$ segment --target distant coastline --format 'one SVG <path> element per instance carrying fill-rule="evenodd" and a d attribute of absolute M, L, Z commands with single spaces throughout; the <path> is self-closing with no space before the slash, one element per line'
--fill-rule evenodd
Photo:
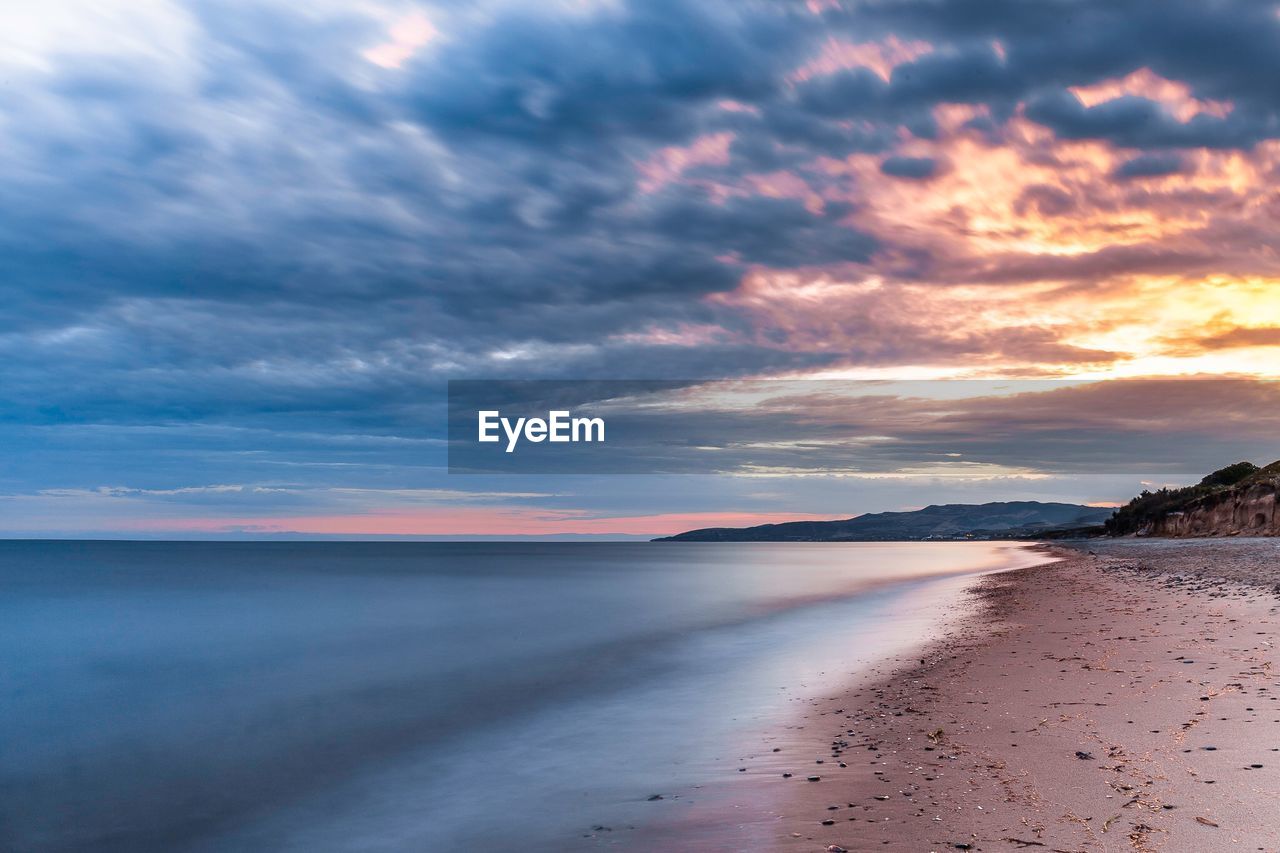
<path fill-rule="evenodd" d="M 913 511 L 872 513 L 834 521 L 801 521 L 736 528 L 702 528 L 652 540 L 656 542 L 816 542 L 1021 540 L 1132 536 L 1176 538 L 1201 537 L 1280 536 L 1280 461 L 1261 467 L 1243 460 L 1210 473 L 1193 486 L 1145 491 L 1117 509 L 1068 503 L 1025 501 L 932 505 Z"/>
<path fill-rule="evenodd" d="M 1074 504 L 1030 501 L 932 505 L 916 511 L 872 513 L 837 521 L 805 521 L 760 525 L 742 528 L 703 528 L 653 540 L 657 542 L 807 542 L 1017 540 L 1059 538 L 1069 535 L 1096 535 L 1102 532 L 1102 524 L 1111 517 L 1114 509 Z"/>

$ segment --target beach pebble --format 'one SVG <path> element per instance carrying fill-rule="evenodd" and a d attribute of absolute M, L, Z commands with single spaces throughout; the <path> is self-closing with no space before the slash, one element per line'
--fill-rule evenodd
<path fill-rule="evenodd" d="M 807 777 L 807 781 L 812 782 L 816 782 L 820 781 L 821 777 L 816 775 L 812 775 Z"/>

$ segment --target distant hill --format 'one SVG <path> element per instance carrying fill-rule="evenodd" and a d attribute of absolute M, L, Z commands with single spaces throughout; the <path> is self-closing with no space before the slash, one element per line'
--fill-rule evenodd
<path fill-rule="evenodd" d="M 1017 501 L 970 505 L 964 504 L 932 505 L 916 511 L 872 513 L 838 521 L 801 521 L 741 528 L 708 528 L 689 531 L 655 541 L 744 542 L 813 541 L 898 541 L 1031 538 L 1084 528 L 1096 528 L 1112 515 L 1113 509 L 1070 504 Z"/>
<path fill-rule="evenodd" d="M 1145 491 L 1117 511 L 1114 517 L 1106 522 L 1106 533 L 1115 536 L 1132 535 L 1167 537 L 1210 536 L 1280 536 L 1280 516 L 1277 512 L 1277 496 L 1280 491 L 1280 460 L 1261 468 L 1251 462 L 1239 462 L 1209 474 L 1195 485 L 1180 488 Z"/>

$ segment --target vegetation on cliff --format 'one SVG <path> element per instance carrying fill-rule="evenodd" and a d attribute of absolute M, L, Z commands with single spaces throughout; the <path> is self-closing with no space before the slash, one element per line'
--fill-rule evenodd
<path fill-rule="evenodd" d="M 1212 472 L 1195 485 L 1175 489 L 1163 488 L 1157 491 L 1146 490 L 1119 509 L 1105 524 L 1106 533 L 1115 536 L 1148 532 L 1172 514 L 1187 512 L 1208 498 L 1225 495 L 1248 486 L 1280 477 L 1280 460 L 1261 468 L 1253 463 L 1242 461 Z"/>

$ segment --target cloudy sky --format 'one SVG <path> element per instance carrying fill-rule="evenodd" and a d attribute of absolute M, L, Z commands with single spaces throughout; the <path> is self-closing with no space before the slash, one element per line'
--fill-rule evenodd
<path fill-rule="evenodd" d="M 1268 383 L 1127 385 L 1127 377 L 1229 375 L 1263 381 L 1280 373 L 1280 16 L 1274 1 L 906 0 L 883 2 L 700 0 L 496 0 L 492 2 L 49 0 L 0 7 L 0 535 L 647 534 L 697 526 L 1005 497 L 1123 501 L 1143 482 L 1178 482 L 1241 452 L 1269 461 Z M 1076 449 L 1014 441 L 978 448 L 936 428 L 939 411 L 896 389 L 890 438 L 921 451 L 871 463 L 744 458 L 695 476 L 458 477 L 445 471 L 444 383 L 463 378 L 633 378 L 1086 379 L 1092 391 L 1032 385 L 963 407 L 970 434 L 991 436 L 1012 422 L 1069 433 L 1087 419 L 1093 469 Z M 823 447 L 873 431 L 846 399 L 833 428 L 820 399 L 735 434 L 736 447 L 794 441 L 798 423 L 824 422 Z M 1168 439 L 1105 443 L 1139 429 Z M 1100 447 L 1131 447 L 1122 465 Z"/>

